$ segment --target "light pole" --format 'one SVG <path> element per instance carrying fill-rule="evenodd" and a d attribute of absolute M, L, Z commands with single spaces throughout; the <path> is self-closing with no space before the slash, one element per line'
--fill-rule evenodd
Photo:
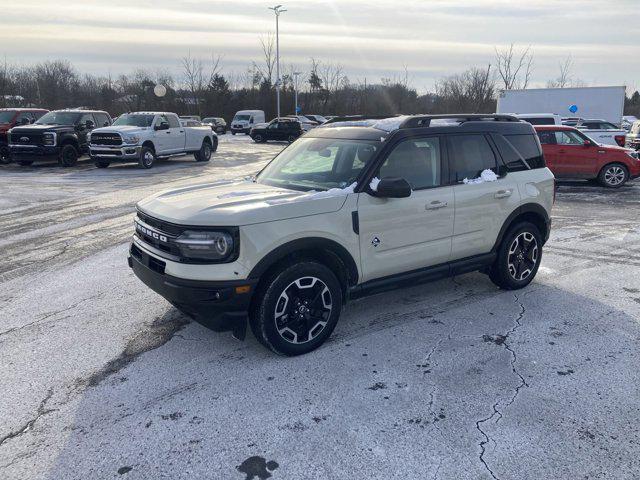
<path fill-rule="evenodd" d="M 282 5 L 278 5 L 274 7 L 267 7 L 272 10 L 273 10 L 276 18 L 276 78 L 277 76 L 276 85 L 277 109 L 277 118 L 280 118 L 280 76 L 279 53 L 279 18 L 280 14 L 286 12 L 286 10 L 282 9 Z"/>
<path fill-rule="evenodd" d="M 294 85 L 295 105 L 295 109 L 294 114 L 297 115 L 299 114 L 298 107 L 298 76 L 303 72 L 299 72 L 295 71 L 294 73 L 293 71 L 294 81 Z"/>

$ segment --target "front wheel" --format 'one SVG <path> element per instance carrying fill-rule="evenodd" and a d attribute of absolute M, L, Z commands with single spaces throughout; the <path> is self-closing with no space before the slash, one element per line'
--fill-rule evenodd
<path fill-rule="evenodd" d="M 150 148 L 145 146 L 141 149 L 139 161 L 139 166 L 146 169 L 150 169 L 153 165 L 155 161 L 155 152 Z"/>
<path fill-rule="evenodd" d="M 59 163 L 64 167 L 70 167 L 76 165 L 79 156 L 78 152 L 74 146 L 70 144 L 66 144 L 68 145 L 63 145 L 61 150 L 59 154 Z"/>
<path fill-rule="evenodd" d="M 263 136 L 263 135 L 258 133 L 253 136 L 253 141 L 254 139 L 255 143 L 263 143 L 266 141 Z"/>
<path fill-rule="evenodd" d="M 606 166 L 599 172 L 598 180 L 601 185 L 608 188 L 618 188 L 625 184 L 629 177 L 628 171 L 624 165 L 620 164 L 611 164 Z"/>
<path fill-rule="evenodd" d="M 333 272 L 325 266 L 312 261 L 303 261 L 282 268 L 269 278 L 257 294 L 256 301 L 250 316 L 251 329 L 258 340 L 277 354 L 291 356 L 307 353 L 317 348 L 325 342 L 335 328 L 341 312 L 342 302 L 342 290 L 339 282 Z"/>
<path fill-rule="evenodd" d="M 18 163 L 22 166 L 29 166 L 33 164 L 35 162 L 32 160 L 19 160 Z"/>
<path fill-rule="evenodd" d="M 95 161 L 94 163 L 97 168 L 105 168 L 109 167 L 110 163 L 109 161 Z"/>
<path fill-rule="evenodd" d="M 293 135 L 289 135 L 288 138 L 288 143 L 293 143 L 297 138 L 297 136 Z"/>
<path fill-rule="evenodd" d="M 492 282 L 499 287 L 506 290 L 515 290 L 527 286 L 534 278 L 540 265 L 542 256 L 542 237 L 539 230 L 534 224 L 527 222 L 522 222 L 511 228 L 505 236 L 498 250 L 496 259 L 489 272 L 489 276 Z"/>
<path fill-rule="evenodd" d="M 1 146 L 0 149 L 0 164 L 9 164 L 11 161 L 11 157 L 9 148 L 6 146 Z"/>
<path fill-rule="evenodd" d="M 197 162 L 207 162 L 210 160 L 212 153 L 212 149 L 211 144 L 207 141 L 203 141 L 200 151 L 195 152 L 194 156 Z"/>

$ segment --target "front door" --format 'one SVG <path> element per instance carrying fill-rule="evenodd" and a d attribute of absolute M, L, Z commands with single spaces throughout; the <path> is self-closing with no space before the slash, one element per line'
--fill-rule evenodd
<path fill-rule="evenodd" d="M 596 170 L 597 155 L 598 147 L 595 145 L 584 145 L 588 138 L 576 131 L 570 130 L 557 130 L 555 133 L 557 148 L 556 168 L 559 176 L 568 177 L 588 177 L 592 176 Z"/>
<path fill-rule="evenodd" d="M 440 137 L 421 137 L 402 140 L 390 153 L 379 168 L 376 178 L 401 177 L 408 181 L 412 187 L 412 195 L 407 198 L 380 198 L 364 192 L 359 194 L 358 205 L 360 232 L 361 269 L 365 281 L 447 262 L 450 258 L 454 216 L 453 199 L 453 188 L 443 184 Z"/>

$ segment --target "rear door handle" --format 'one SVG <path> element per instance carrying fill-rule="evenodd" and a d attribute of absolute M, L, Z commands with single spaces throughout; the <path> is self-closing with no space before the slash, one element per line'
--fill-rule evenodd
<path fill-rule="evenodd" d="M 505 190 L 501 190 L 497 191 L 494 195 L 494 198 L 498 198 L 496 199 L 503 198 L 507 198 L 511 196 L 512 195 L 512 191 L 511 189 L 507 189 Z"/>
<path fill-rule="evenodd" d="M 448 202 L 434 201 L 433 201 L 428 204 L 425 207 L 426 210 L 434 210 L 446 207 L 448 206 Z"/>

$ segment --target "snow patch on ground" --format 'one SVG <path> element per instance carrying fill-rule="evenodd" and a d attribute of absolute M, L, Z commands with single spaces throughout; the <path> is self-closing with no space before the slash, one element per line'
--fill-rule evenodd
<path fill-rule="evenodd" d="M 481 176 L 473 179 L 464 178 L 463 181 L 464 184 L 481 184 L 481 183 L 497 181 L 498 177 L 491 169 L 486 169 L 481 172 Z"/>

